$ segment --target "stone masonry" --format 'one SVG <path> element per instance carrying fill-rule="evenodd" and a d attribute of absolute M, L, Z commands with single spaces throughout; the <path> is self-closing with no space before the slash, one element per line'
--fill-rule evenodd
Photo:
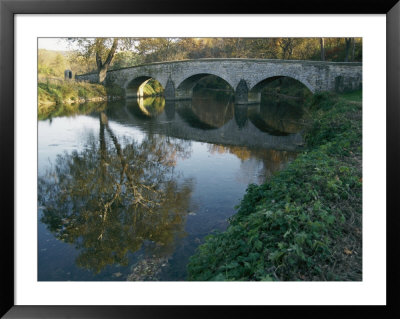
<path fill-rule="evenodd" d="M 362 63 L 326 62 L 320 61 L 284 60 L 234 59 L 199 59 L 195 60 L 188 60 L 168 62 L 161 62 L 109 71 L 107 73 L 106 84 L 115 84 L 125 89 L 127 96 L 135 97 L 139 95 L 142 90 L 140 89 L 144 82 L 151 78 L 155 79 L 166 89 L 164 93 L 166 100 L 191 99 L 192 91 L 197 82 L 202 78 L 209 75 L 214 75 L 226 81 L 236 93 L 235 102 L 239 103 L 257 102 L 260 98 L 259 92 L 267 82 L 280 77 L 291 77 L 302 83 L 313 93 L 325 91 L 335 91 L 339 92 L 355 90 L 362 87 Z M 76 80 L 81 81 L 96 82 L 98 78 L 96 74 L 75 75 Z"/>

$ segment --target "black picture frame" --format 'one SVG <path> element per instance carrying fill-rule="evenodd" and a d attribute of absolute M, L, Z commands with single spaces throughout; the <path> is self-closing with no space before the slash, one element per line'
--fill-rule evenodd
<path fill-rule="evenodd" d="M 398 301 L 399 271 L 398 250 L 399 237 L 397 229 L 399 205 L 397 201 L 398 190 L 395 183 L 399 181 L 398 164 L 400 162 L 398 137 L 400 136 L 400 74 L 400 4 L 397 0 L 385 1 L 345 0 L 271 2 L 257 3 L 251 1 L 231 3 L 206 0 L 199 2 L 176 0 L 169 1 L 155 0 L 99 0 L 51 0 L 0 0 L 1 35 L 0 64 L 0 179 L 2 183 L 1 200 L 1 228 L 0 235 L 2 246 L 1 277 L 1 303 L 0 314 L 6 318 L 166 318 L 229 317 L 233 315 L 243 317 L 250 315 L 276 316 L 291 315 L 298 317 L 328 316 L 344 318 L 365 315 L 371 315 L 376 318 L 392 318 L 400 316 Z M 151 14 L 222 14 L 226 13 L 267 14 L 302 14 L 306 13 L 323 14 L 385 14 L 387 19 L 387 69 L 386 142 L 387 212 L 387 306 L 242 306 L 238 307 L 216 306 L 23 306 L 14 304 L 14 188 L 15 184 L 14 123 L 14 14 L 120 14 L 122 13 Z"/>

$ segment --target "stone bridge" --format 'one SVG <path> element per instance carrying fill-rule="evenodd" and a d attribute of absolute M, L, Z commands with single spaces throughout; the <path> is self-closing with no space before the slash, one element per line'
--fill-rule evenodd
<path fill-rule="evenodd" d="M 174 100 L 191 99 L 193 90 L 199 80 L 207 76 L 212 75 L 219 77 L 228 83 L 235 93 L 235 103 L 240 104 L 259 102 L 261 97 L 261 89 L 269 82 L 281 77 L 290 77 L 300 82 L 308 88 L 312 93 L 326 91 L 335 91 L 340 92 L 358 89 L 362 87 L 362 63 L 325 62 L 321 61 L 240 59 L 199 59 L 195 60 L 189 60 L 155 63 L 108 71 L 105 84 L 115 84 L 125 89 L 127 97 L 139 97 L 143 95 L 143 87 L 151 78 L 156 80 L 164 87 L 164 95 L 166 100 Z M 81 81 L 98 82 L 98 74 L 85 74 L 83 75 L 76 75 L 75 79 Z"/>

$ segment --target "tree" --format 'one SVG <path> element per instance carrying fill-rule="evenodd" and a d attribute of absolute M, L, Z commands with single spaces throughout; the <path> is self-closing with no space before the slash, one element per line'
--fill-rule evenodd
<path fill-rule="evenodd" d="M 320 38 L 320 42 L 321 54 L 321 60 L 324 61 L 325 61 L 325 51 L 324 42 L 324 38 Z"/>
<path fill-rule="evenodd" d="M 175 59 L 175 55 L 177 51 L 178 46 L 176 44 L 178 39 L 174 38 L 141 38 L 143 39 L 138 39 L 136 43 L 135 48 L 140 56 L 144 57 L 145 61 L 147 62 L 170 61 Z"/>
<path fill-rule="evenodd" d="M 69 38 L 69 41 L 77 47 L 75 50 L 77 54 L 76 57 L 83 56 L 87 61 L 94 56 L 98 75 L 98 82 L 103 83 L 106 78 L 106 75 L 112 61 L 117 50 L 125 50 L 132 47 L 133 42 L 134 38 Z"/>
<path fill-rule="evenodd" d="M 350 47 L 352 40 L 352 38 L 345 38 L 345 62 L 348 62 L 349 60 Z"/>
<path fill-rule="evenodd" d="M 352 38 L 352 50 L 351 61 L 354 61 L 355 57 L 355 38 Z"/>
<path fill-rule="evenodd" d="M 281 38 L 279 39 L 278 40 L 278 44 L 282 51 L 282 59 L 291 59 L 295 48 L 298 42 L 302 40 L 301 39 L 293 38 Z"/>
<path fill-rule="evenodd" d="M 123 68 L 130 67 L 141 64 L 143 59 L 135 52 L 130 50 L 128 51 L 122 51 L 115 53 L 111 67 L 111 69 L 118 69 Z"/>
<path fill-rule="evenodd" d="M 99 79 L 99 83 L 101 83 L 105 80 L 107 71 L 110 65 L 113 58 L 118 45 L 118 39 L 114 37 L 112 45 L 110 50 L 108 51 L 107 56 L 104 62 L 102 60 L 102 55 L 104 48 L 104 43 L 102 39 L 96 39 L 95 43 L 96 47 L 95 49 L 96 61 Z"/>
<path fill-rule="evenodd" d="M 45 76 L 63 77 L 65 69 L 69 67 L 65 55 L 57 51 L 51 51 L 42 49 L 38 49 L 38 73 Z"/>

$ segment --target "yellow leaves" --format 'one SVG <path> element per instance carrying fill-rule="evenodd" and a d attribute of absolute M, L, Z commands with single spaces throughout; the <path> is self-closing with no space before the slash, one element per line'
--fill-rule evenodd
<path fill-rule="evenodd" d="M 351 255 L 353 252 L 350 250 L 346 248 L 345 247 L 344 252 L 346 255 Z"/>

